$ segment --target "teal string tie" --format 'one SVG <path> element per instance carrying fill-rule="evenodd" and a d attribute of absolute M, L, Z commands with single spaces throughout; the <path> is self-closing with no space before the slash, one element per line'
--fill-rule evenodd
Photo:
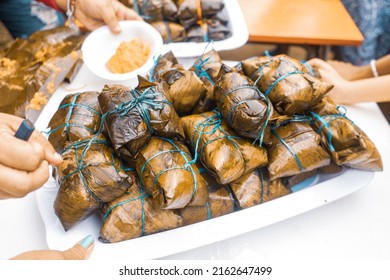
<path fill-rule="evenodd" d="M 165 43 L 171 43 L 171 32 L 170 30 L 168 21 L 163 21 L 166 28 L 167 34 L 167 42 Z"/>
<path fill-rule="evenodd" d="M 211 211 L 210 206 L 208 201 L 205 206 L 206 206 L 207 212 L 207 220 L 210 220 L 211 218 Z"/>
<path fill-rule="evenodd" d="M 276 129 L 271 129 L 271 131 L 276 138 L 284 145 L 293 157 L 300 171 L 303 172 L 304 170 L 303 166 L 298 156 L 295 152 L 280 136 L 275 130 Z"/>
<path fill-rule="evenodd" d="M 149 72 L 149 80 L 150 82 L 154 82 L 155 80 L 154 74 L 152 73 L 154 73 L 157 66 L 161 57 L 161 53 L 160 55 L 156 56 L 158 57 L 154 56 L 153 59 L 154 63 L 152 67 Z"/>
<path fill-rule="evenodd" d="M 264 195 L 265 189 L 265 183 L 264 176 L 262 170 L 259 170 L 261 180 L 262 188 L 261 186 L 261 191 L 260 204 L 264 202 L 264 198 L 265 194 Z"/>
<path fill-rule="evenodd" d="M 281 81 L 292 75 L 300 74 L 304 74 L 304 72 L 300 71 L 291 71 L 293 72 L 289 72 L 281 76 L 273 82 L 270 86 L 266 91 L 264 94 L 264 95 L 268 97 L 268 96 L 274 87 Z"/>
<path fill-rule="evenodd" d="M 193 169 L 191 161 L 190 162 L 191 157 L 190 155 L 183 151 L 170 139 L 162 137 L 156 137 L 156 138 L 167 142 L 172 145 L 174 149 L 169 150 L 161 151 L 155 154 L 146 161 L 142 167 L 139 176 L 141 185 L 144 185 L 143 178 L 143 174 L 147 165 L 154 159 L 161 155 L 165 154 L 166 153 L 178 153 L 183 157 L 186 162 L 182 167 L 178 167 L 180 166 L 170 168 L 163 170 L 155 176 L 154 180 L 153 181 L 153 185 L 156 185 L 158 179 L 161 175 L 170 170 L 179 169 L 183 169 L 191 172 L 193 179 L 194 183 L 193 184 L 193 190 L 191 199 L 193 199 L 195 195 L 197 188 L 197 180 L 195 171 Z"/>
<path fill-rule="evenodd" d="M 305 67 L 308 71 L 311 76 L 315 76 L 315 74 L 312 67 L 311 66 L 307 61 L 303 60 L 301 62 Z"/>
<path fill-rule="evenodd" d="M 114 110 L 108 113 L 117 113 L 122 118 L 128 114 L 131 109 L 137 109 L 140 115 L 145 122 L 150 132 L 155 133 L 151 125 L 151 119 L 149 111 L 150 107 L 155 110 L 162 110 L 165 104 L 171 104 L 167 101 L 163 100 L 155 100 L 156 97 L 162 95 L 162 93 L 155 92 L 150 86 L 146 91 L 142 93 L 135 89 L 130 90 L 131 95 L 132 93 L 133 98 L 132 100 L 122 103 L 116 106 Z"/>

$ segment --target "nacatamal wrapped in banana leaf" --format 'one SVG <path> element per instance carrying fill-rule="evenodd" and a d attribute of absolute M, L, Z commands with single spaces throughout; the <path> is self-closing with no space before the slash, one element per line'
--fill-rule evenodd
<path fill-rule="evenodd" d="M 220 21 L 216 19 L 207 19 L 203 21 L 202 25 L 195 25 L 187 29 L 187 33 L 186 42 L 195 42 L 202 43 L 200 42 L 218 41 L 223 40 L 231 36 L 230 29 Z"/>
<path fill-rule="evenodd" d="M 235 180 L 259 167 L 266 165 L 268 161 L 267 157 L 267 153 L 265 149 L 252 144 L 249 140 L 240 137 L 235 134 L 222 119 L 220 113 L 216 112 L 209 112 L 199 115 L 193 115 L 182 117 L 180 121 L 183 127 L 186 139 L 192 148 L 196 156 L 210 173 L 220 184 L 226 184 Z"/>
<path fill-rule="evenodd" d="M 268 154 L 269 158 L 268 169 L 270 179 L 273 180 L 277 178 L 291 176 L 303 172 L 309 171 L 330 164 L 330 158 L 328 154 L 320 144 L 321 142 L 321 138 L 310 126 L 308 122 L 296 122 L 289 120 L 271 129 L 272 133 L 270 140 L 271 144 L 268 149 Z"/>
<path fill-rule="evenodd" d="M 172 104 L 178 114 L 181 115 L 190 113 L 201 98 L 202 99 L 207 90 L 203 83 L 196 74 L 195 72 L 183 69 L 185 68 L 181 65 L 174 62 L 178 62 L 172 53 L 170 52 L 160 58 L 157 62 L 157 64 L 152 74 L 155 77 L 163 84 L 164 92 L 167 98 Z"/>
<path fill-rule="evenodd" d="M 139 77 L 139 85 L 134 89 L 130 89 L 124 86 L 114 86 L 116 85 L 105 86 L 98 98 L 101 110 L 104 116 L 107 131 L 114 149 L 120 157 L 130 162 L 136 154 L 150 139 L 153 135 L 157 135 L 165 137 L 181 137 L 182 133 L 179 126 L 179 118 L 171 103 L 166 98 L 161 87 L 157 84 L 148 82 L 145 78 Z"/>
<path fill-rule="evenodd" d="M 55 177 L 58 184 L 59 188 L 54 204 L 55 212 L 62 224 L 65 230 L 67 230 L 77 223 L 84 220 L 97 210 L 103 203 L 112 201 L 125 193 L 129 187 L 133 185 L 133 179 L 127 175 L 123 169 L 120 161 L 116 156 L 112 148 L 108 146 L 108 141 L 101 135 L 82 139 L 76 142 L 69 143 L 62 154 L 63 161 L 55 170 Z"/>
<path fill-rule="evenodd" d="M 280 55 L 273 57 L 264 57 L 254 58 L 242 61 L 242 67 L 245 75 L 251 78 L 264 95 L 269 98 L 278 112 L 282 114 L 292 115 L 301 113 L 320 102 L 327 92 L 331 90 L 333 86 L 307 73 L 307 68 L 295 60 L 285 55 Z"/>
<path fill-rule="evenodd" d="M 244 209 L 250 207 L 275 199 L 291 193 L 291 190 L 287 188 L 282 182 L 281 179 L 269 180 L 265 173 L 262 169 L 257 169 L 243 176 L 237 180 L 229 184 L 231 189 L 238 204 L 240 209 Z"/>
<path fill-rule="evenodd" d="M 102 209 L 104 222 L 100 230 L 100 235 L 99 240 L 105 243 L 113 243 L 131 239 L 145 235 L 176 228 L 182 225 L 182 218 L 173 210 L 167 210 L 154 207 L 151 195 L 147 194 L 142 190 L 137 182 L 123 195 L 109 203 L 105 204 Z"/>
<path fill-rule="evenodd" d="M 90 92 L 84 92 L 65 96 L 58 109 L 53 116 L 48 125 L 50 129 L 49 141 L 58 152 L 62 152 L 66 142 L 74 142 L 93 135 L 97 133 L 100 127 L 101 121 L 101 116 L 99 104 L 97 98 L 100 93 L 92 91 Z"/>
<path fill-rule="evenodd" d="M 210 18 L 214 16 L 224 8 L 224 0 L 199 0 L 201 1 L 193 0 L 177 0 L 178 8 L 178 15 L 180 23 L 187 29 L 197 23 L 199 19 Z M 200 8 L 199 6 L 200 3 Z"/>
<path fill-rule="evenodd" d="M 159 22 L 152 22 L 151 25 L 161 34 L 164 44 L 167 44 L 173 42 L 182 42 L 185 40 L 186 36 L 186 30 L 180 24 L 173 22 L 161 21 L 157 21 Z"/>
<path fill-rule="evenodd" d="M 321 103 L 310 109 L 309 113 L 313 116 L 314 119 L 313 126 L 321 136 L 321 140 L 335 163 L 339 165 L 345 165 L 357 169 L 376 171 L 383 171 L 383 164 L 379 152 L 372 141 L 369 138 L 356 124 L 346 117 L 346 112 L 344 112 L 336 106 L 330 98 L 324 98 Z"/>
<path fill-rule="evenodd" d="M 166 138 L 154 137 L 138 152 L 136 159 L 136 169 L 140 179 L 141 185 L 147 193 L 152 194 L 155 204 L 162 209 L 179 209 L 188 206 L 203 206 L 207 203 L 208 197 L 208 192 L 206 183 L 202 176 L 199 175 L 199 170 L 193 162 L 191 155 L 186 146 L 178 141 L 174 141 Z"/>
<path fill-rule="evenodd" d="M 258 140 L 261 146 L 264 138 L 267 140 L 269 134 L 268 123 L 273 114 L 273 108 L 271 103 L 254 84 L 249 78 L 242 74 L 235 72 L 223 74 L 215 85 L 214 92 L 215 101 L 220 112 L 224 119 L 239 135 Z"/>

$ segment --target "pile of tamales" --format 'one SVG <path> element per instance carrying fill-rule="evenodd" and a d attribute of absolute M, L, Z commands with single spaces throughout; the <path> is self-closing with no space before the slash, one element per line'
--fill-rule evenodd
<path fill-rule="evenodd" d="M 229 21 L 229 17 L 225 5 L 225 0 L 120 0 L 120 2 L 136 11 L 144 20 L 152 25 L 162 36 L 164 43 L 179 42 L 199 42 L 218 41 L 223 40 L 231 36 L 231 31 L 228 25 Z"/>
<path fill-rule="evenodd" d="M 292 186 L 320 172 L 339 172 L 344 168 L 378 171 L 383 169 L 380 155 L 370 139 L 345 113 L 326 96 L 333 86 L 312 75 L 312 69 L 287 55 L 257 57 L 242 61 L 234 69 L 224 65 L 216 51 L 212 50 L 200 56 L 188 70 L 182 66 L 171 52 L 161 56 L 147 77 L 138 77 L 139 83 L 135 88 L 119 85 L 107 85 L 99 92 L 83 92 L 65 97 L 49 124 L 50 128 L 49 140 L 63 156 L 64 162 L 53 171 L 59 188 L 54 205 L 55 211 L 66 231 L 96 212 L 101 213 L 100 241 L 105 242 L 117 242 L 206 220 L 260 204 L 291 193 Z"/>

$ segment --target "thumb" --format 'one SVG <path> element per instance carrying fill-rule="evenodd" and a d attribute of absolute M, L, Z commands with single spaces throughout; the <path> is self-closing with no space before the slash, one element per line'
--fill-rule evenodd
<path fill-rule="evenodd" d="M 88 235 L 83 239 L 71 248 L 67 250 L 62 252 L 64 257 L 64 259 L 71 260 L 83 260 L 88 259 L 94 247 L 94 239 L 92 235 Z"/>

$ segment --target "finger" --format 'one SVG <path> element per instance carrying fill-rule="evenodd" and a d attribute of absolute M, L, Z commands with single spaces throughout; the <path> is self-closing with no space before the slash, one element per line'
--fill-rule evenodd
<path fill-rule="evenodd" d="M 37 169 L 45 158 L 45 152 L 42 146 L 37 143 L 33 142 L 27 142 L 23 140 L 18 139 L 9 133 L 5 131 L 0 131 L 0 163 L 6 166 L 16 169 L 26 171 L 33 171 Z"/>
<path fill-rule="evenodd" d="M 102 17 L 103 21 L 107 24 L 110 30 L 114 33 L 119 33 L 121 30 L 119 26 L 117 17 L 115 13 L 114 7 L 111 1 L 109 1 L 103 8 L 102 13 Z"/>
<path fill-rule="evenodd" d="M 321 69 L 328 70 L 332 69 L 333 70 L 332 66 L 331 66 L 326 62 L 323 60 L 316 58 L 312 59 L 307 62 L 313 67 Z"/>
<path fill-rule="evenodd" d="M 48 165 L 47 161 L 42 161 L 41 165 L 33 172 L 29 172 L 17 170 L 0 164 L 0 173 L 1 183 L 0 185 L 1 191 L 8 196 L 4 198 L 18 198 L 26 196 L 29 193 L 37 189 L 43 185 L 47 181 L 49 177 L 49 172 Z"/>
<path fill-rule="evenodd" d="M 42 145 L 45 152 L 45 160 L 47 160 L 50 164 L 55 165 L 59 165 L 62 161 L 62 157 L 56 153 L 53 147 L 52 146 L 45 138 L 42 134 L 35 130 L 29 140 L 29 142 L 37 142 L 37 143 Z M 24 119 L 8 114 L 6 114 L 0 113 L 0 120 L 4 120 L 4 124 L 6 128 L 9 128 L 9 133 L 10 135 L 14 135 L 23 120 Z M 8 129 L 1 129 L 0 131 L 5 131 Z"/>
<path fill-rule="evenodd" d="M 35 142 L 39 144 L 43 147 L 45 158 L 49 163 L 50 164 L 54 165 L 58 165 L 62 163 L 62 157 L 56 152 L 54 148 L 51 144 L 42 134 L 37 131 L 34 131 L 29 141 L 30 142 Z"/>
<path fill-rule="evenodd" d="M 89 235 L 83 239 L 70 249 L 63 252 L 64 258 L 64 259 L 71 260 L 83 260 L 88 259 L 94 247 L 94 239 L 92 235 Z"/>

